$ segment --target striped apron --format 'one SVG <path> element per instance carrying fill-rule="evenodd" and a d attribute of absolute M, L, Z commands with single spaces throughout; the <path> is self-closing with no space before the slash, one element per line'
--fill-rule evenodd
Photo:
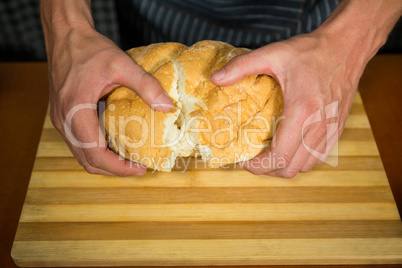
<path fill-rule="evenodd" d="M 257 48 L 273 42 L 284 40 L 298 34 L 310 32 L 318 27 L 329 15 L 336 6 L 340 0 L 211 0 L 116 0 L 122 44 L 123 49 L 144 45 L 152 43 L 173 41 L 191 45 L 200 40 L 215 40 L 224 41 L 236 46 L 242 47 Z"/>

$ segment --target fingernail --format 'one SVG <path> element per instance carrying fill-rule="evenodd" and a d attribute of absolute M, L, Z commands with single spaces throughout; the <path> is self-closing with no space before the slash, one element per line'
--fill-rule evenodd
<path fill-rule="evenodd" d="M 211 75 L 211 78 L 217 81 L 218 81 L 222 80 L 225 76 L 225 68 L 224 70 L 223 68 L 215 72 Z"/>
<path fill-rule="evenodd" d="M 138 172 L 134 175 L 138 176 L 142 176 L 146 174 L 146 170 Z"/>
<path fill-rule="evenodd" d="M 248 170 L 247 169 L 249 165 L 249 162 L 251 161 L 245 161 L 241 162 L 238 162 L 239 167 L 242 169 Z"/>
<path fill-rule="evenodd" d="M 153 109 L 161 111 L 168 111 L 173 107 L 173 103 L 171 99 L 167 93 L 165 92 L 161 93 L 156 99 L 154 104 L 152 106 Z"/>
<path fill-rule="evenodd" d="M 135 165 L 139 168 L 141 169 L 138 171 L 137 172 L 135 175 L 141 176 L 146 174 L 147 170 L 145 166 L 139 163 L 135 162 Z"/>

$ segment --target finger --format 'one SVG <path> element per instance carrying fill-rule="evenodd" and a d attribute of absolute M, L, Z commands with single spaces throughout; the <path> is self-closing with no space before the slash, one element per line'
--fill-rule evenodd
<path fill-rule="evenodd" d="M 312 124 L 305 128 L 307 130 L 304 135 L 302 141 L 302 146 L 308 154 L 305 158 L 304 162 L 299 168 L 301 172 L 306 172 L 310 171 L 315 164 L 316 164 L 319 159 L 323 159 L 323 155 L 325 152 L 326 146 L 326 142 L 328 135 L 328 131 L 326 121 L 320 121 Z"/>
<path fill-rule="evenodd" d="M 86 158 L 86 156 L 83 150 L 80 148 L 76 146 L 71 145 L 68 141 L 67 144 L 74 156 L 77 160 L 78 162 L 88 173 L 102 175 L 112 176 L 117 175 L 110 172 L 97 168 L 94 167 L 89 164 Z"/>
<path fill-rule="evenodd" d="M 281 177 L 290 178 L 295 176 L 299 172 L 310 156 L 310 154 L 320 154 L 319 152 L 315 152 L 314 149 L 321 138 L 327 134 L 326 122 L 321 120 L 321 111 L 312 107 L 300 107 L 291 105 L 290 107 L 285 105 L 284 114 L 286 119 L 281 121 L 270 150 L 251 160 L 245 168 L 254 174 L 263 174 L 270 173 L 276 170 L 275 174 Z M 267 162 L 275 164 L 269 167 L 265 164 Z M 262 159 L 266 157 L 269 161 Z"/>
<path fill-rule="evenodd" d="M 285 169 L 279 172 L 279 174 L 284 174 L 285 177 L 289 177 L 296 174 L 294 172 L 307 172 L 311 170 L 318 160 L 324 161 L 332 148 L 328 142 L 332 136 L 338 137 L 338 123 L 329 123 L 330 120 L 324 120 L 309 125 L 302 130 L 307 130 L 303 133 L 302 142 L 297 151 L 288 168 Z M 308 119 L 305 121 L 308 123 Z M 318 117 L 315 119 L 319 119 Z"/>
<path fill-rule="evenodd" d="M 324 152 L 319 159 L 313 156 L 311 156 L 309 160 L 302 169 L 301 172 L 307 172 L 312 169 L 315 165 L 319 165 L 325 163 L 326 163 L 332 166 L 335 166 L 338 164 L 337 159 L 338 155 L 336 155 L 330 156 L 334 158 L 330 159 L 328 158 L 330 153 L 331 153 L 333 148 L 338 140 L 337 136 L 333 136 L 329 141 L 325 139 L 320 147 Z M 334 159 L 337 163 L 334 165 Z M 315 161 L 315 163 L 312 162 Z"/>
<path fill-rule="evenodd" d="M 91 174 L 104 175 L 111 176 L 115 176 L 116 174 L 111 173 L 104 170 L 100 169 L 90 166 L 88 162 L 87 163 L 86 159 L 82 165 L 85 170 L 89 173 Z M 84 156 L 83 160 L 84 158 L 85 160 L 85 155 L 83 151 L 81 149 L 81 152 Z"/>
<path fill-rule="evenodd" d="M 314 147 L 314 150 L 322 154 L 318 158 L 317 155 L 314 155 L 310 153 L 310 155 L 304 165 L 301 167 L 300 172 L 304 172 L 302 173 L 308 172 L 320 161 L 324 162 L 323 161 L 325 160 L 324 156 L 327 143 L 326 138 L 324 135 Z"/>
<path fill-rule="evenodd" d="M 304 172 L 310 171 L 320 158 L 323 162 L 330 150 L 327 143 L 330 138 L 335 135 L 337 138 L 338 130 L 338 123 L 333 123 L 332 117 L 322 120 L 321 115 L 321 111 L 317 110 L 308 117 L 303 124 L 302 135 L 302 142 L 290 163 L 289 166 L 282 170 L 278 170 L 278 175 L 282 177 L 294 177 L 299 171 Z M 325 115 L 328 116 L 332 114 L 328 115 L 326 110 Z"/>
<path fill-rule="evenodd" d="M 79 164 L 88 172 L 93 174 L 106 175 L 111 176 L 115 175 L 111 173 L 97 168 L 91 167 L 87 161 L 86 162 L 86 158 L 85 154 L 82 149 L 78 147 L 71 144 L 62 130 L 60 133 L 65 141 L 67 145 Z"/>
<path fill-rule="evenodd" d="M 98 173 L 100 169 L 105 172 L 120 176 L 140 175 L 145 174 L 146 170 L 143 166 L 123 159 L 119 159 L 119 156 L 111 151 L 106 146 L 106 142 L 103 134 L 98 124 L 98 120 L 96 110 L 88 108 L 86 109 L 82 109 L 78 112 L 76 114 L 72 120 L 71 131 L 74 135 L 73 137 L 66 135 L 68 142 L 73 144 L 71 145 L 76 148 L 72 151 L 79 152 L 81 149 L 84 155 L 78 153 L 77 157 L 79 157 L 82 164 L 89 173 Z M 67 123 L 64 127 L 69 127 Z M 65 129 L 66 132 L 70 130 Z"/>
<path fill-rule="evenodd" d="M 90 173 L 96 173 L 100 170 L 104 171 L 104 174 L 111 174 L 124 177 L 126 176 L 139 175 L 143 175 L 146 173 L 146 169 L 140 165 L 136 163 L 122 159 L 116 154 L 109 150 L 96 147 L 97 148 L 85 149 L 83 150 L 85 154 L 88 166 L 84 166 L 86 170 Z"/>
<path fill-rule="evenodd" d="M 233 84 L 245 77 L 250 75 L 261 74 L 268 74 L 273 76 L 271 70 L 271 66 L 275 64 L 275 57 L 270 58 L 268 53 L 263 53 L 263 50 L 258 50 L 258 49 L 245 54 L 232 58 L 224 67 L 210 75 L 210 78 L 213 83 L 221 86 Z"/>
<path fill-rule="evenodd" d="M 61 118 L 60 113 L 58 113 L 56 109 L 54 113 L 55 115 L 56 116 L 51 116 L 51 120 L 53 124 L 60 134 L 66 143 L 72 153 L 77 161 L 81 166 L 85 166 L 83 165 L 86 164 L 85 156 L 82 150 L 76 146 L 72 145 L 67 133 L 67 136 L 65 132 L 66 131 L 65 127 L 70 127 L 67 125 L 63 124 L 63 120 Z"/>
<path fill-rule="evenodd" d="M 299 116 L 290 116 L 293 114 L 301 114 L 296 111 L 290 110 L 289 113 L 285 106 L 284 113 L 284 119 L 280 121 L 278 129 L 271 145 L 271 149 L 252 159 L 243 163 L 243 168 L 254 174 L 264 174 L 273 170 L 285 168 L 289 165 L 301 142 L 301 138 L 302 120 L 299 120 Z"/>
<path fill-rule="evenodd" d="M 170 97 L 160 85 L 156 78 L 147 72 L 140 66 L 128 57 L 127 56 L 127 60 L 122 64 L 115 68 L 119 68 L 116 72 L 120 74 L 117 80 L 118 83 L 127 87 L 131 89 L 137 93 L 146 103 L 156 110 L 167 112 L 173 107 L 173 103 Z"/>
<path fill-rule="evenodd" d="M 321 163 L 325 162 L 330 165 L 334 167 L 338 165 L 338 156 L 339 158 L 338 151 L 336 150 L 334 150 L 334 148 L 338 141 L 340 136 L 341 136 L 342 130 L 340 130 L 338 134 L 333 135 L 332 137 L 327 140 L 326 151 L 323 156 L 322 159 L 317 161 L 317 164 L 321 164 Z M 335 162 L 330 159 L 328 159 L 328 157 L 333 157 L 331 158 L 335 160 Z"/>
<path fill-rule="evenodd" d="M 289 165 L 287 167 L 270 171 L 267 175 L 278 177 L 287 178 L 292 178 L 294 177 L 300 172 L 312 155 L 311 156 L 311 152 L 308 151 L 303 143 L 301 143 L 298 148 L 296 152 L 290 161 Z M 315 149 L 317 149 L 316 146 Z"/>
<path fill-rule="evenodd" d="M 339 129 L 339 123 L 335 122 L 331 122 L 333 123 L 326 124 L 326 131 L 318 141 L 315 147 L 315 154 L 312 153 L 309 159 L 306 163 L 301 170 L 302 172 L 306 172 L 312 169 L 314 165 L 323 163 L 327 160 L 328 156 L 332 151 L 332 150 L 339 138 L 342 132 L 342 129 Z"/>

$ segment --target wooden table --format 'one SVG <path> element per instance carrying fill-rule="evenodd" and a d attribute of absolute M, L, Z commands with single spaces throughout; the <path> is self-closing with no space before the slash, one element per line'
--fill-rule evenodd
<path fill-rule="evenodd" d="M 1 63 L 0 68 L 0 123 L 1 129 L 0 133 L 3 143 L 1 158 L 0 203 L 0 267 L 16 267 L 10 256 L 10 252 L 23 202 L 33 165 L 48 101 L 46 69 L 46 63 Z M 388 178 L 390 182 L 400 213 L 402 212 L 402 184 L 399 174 L 402 170 L 400 162 L 402 158 L 402 143 L 400 139 L 402 132 L 402 109 L 398 102 L 402 95 L 401 87 L 402 83 L 402 55 L 381 55 L 374 58 L 368 66 L 360 84 L 360 90 Z"/>

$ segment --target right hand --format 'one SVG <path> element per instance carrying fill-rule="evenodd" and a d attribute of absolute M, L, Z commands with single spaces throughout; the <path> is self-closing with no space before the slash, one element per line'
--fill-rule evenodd
<path fill-rule="evenodd" d="M 96 105 L 99 99 L 118 86 L 125 86 L 135 91 L 149 105 L 163 104 L 157 110 L 168 111 L 172 102 L 158 82 L 153 76 L 146 72 L 110 40 L 92 29 L 84 31 L 72 28 L 65 38 L 51 38 L 52 44 L 48 48 L 49 73 L 50 85 L 50 114 L 52 122 L 65 140 L 71 151 L 79 162 L 89 173 L 124 176 L 145 174 L 146 168 L 136 163 L 120 159 L 118 155 L 109 150 L 106 145 L 105 139 L 99 127 Z M 70 120 L 71 124 L 64 124 Z"/>

